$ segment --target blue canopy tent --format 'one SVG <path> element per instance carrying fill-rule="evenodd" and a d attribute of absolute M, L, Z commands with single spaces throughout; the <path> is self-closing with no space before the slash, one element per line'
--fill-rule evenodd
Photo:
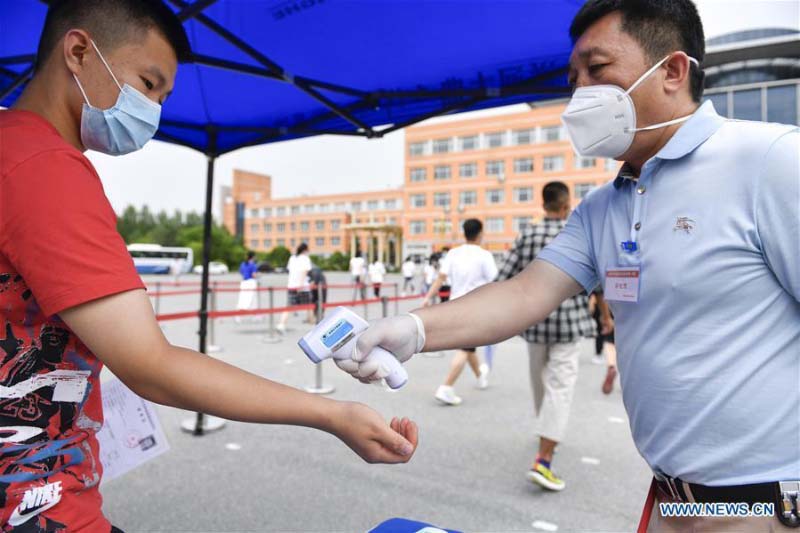
<path fill-rule="evenodd" d="M 208 283 L 214 162 L 218 156 L 243 147 L 323 134 L 378 138 L 436 115 L 532 101 L 569 93 L 565 73 L 571 46 L 567 29 L 583 0 L 166 0 L 184 22 L 194 51 L 193 62 L 179 67 L 174 93 L 164 107 L 157 139 L 199 150 L 208 156 L 199 349 L 206 352 Z M 14 103 L 33 71 L 34 55 L 47 8 L 46 0 L 4 0 L 0 9 L 0 105 L 7 107 Z M 199 416 L 196 432 L 202 433 L 202 420 Z"/>

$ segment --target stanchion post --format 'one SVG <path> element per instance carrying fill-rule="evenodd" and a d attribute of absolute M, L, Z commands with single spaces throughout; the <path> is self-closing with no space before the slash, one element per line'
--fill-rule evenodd
<path fill-rule="evenodd" d="M 209 342 L 207 348 L 207 353 L 216 353 L 221 351 L 221 347 L 215 343 L 215 325 L 216 319 L 212 317 L 209 320 Z M 212 313 L 217 310 L 217 282 L 213 282 L 210 291 L 210 305 Z"/>
<path fill-rule="evenodd" d="M 323 363 L 315 364 L 315 381 L 313 387 L 306 387 L 306 391 L 313 394 L 330 394 L 335 391 L 335 387 L 331 386 L 326 386 L 323 382 L 323 372 L 322 367 Z M 323 296 L 324 292 L 322 283 L 319 283 L 315 289 L 317 292 L 317 297 L 315 307 L 315 312 L 317 323 L 321 322 L 323 318 L 324 312 Z"/>
<path fill-rule="evenodd" d="M 161 282 L 159 281 L 160 282 L 156 282 L 156 286 L 155 309 L 155 314 L 158 315 L 160 314 L 160 308 L 161 286 Z"/>
<path fill-rule="evenodd" d="M 262 342 L 267 343 L 277 343 L 281 341 L 281 337 L 276 334 L 274 323 L 274 287 L 270 286 L 268 288 L 269 309 L 268 320 L 268 330 L 265 336 L 263 337 Z"/>
<path fill-rule="evenodd" d="M 387 319 L 388 315 L 388 297 L 384 296 L 381 297 L 382 311 L 382 317 Z"/>
<path fill-rule="evenodd" d="M 395 301 L 394 299 L 395 309 L 395 315 L 399 315 L 399 283 L 395 283 L 394 286 L 394 293 Z"/>

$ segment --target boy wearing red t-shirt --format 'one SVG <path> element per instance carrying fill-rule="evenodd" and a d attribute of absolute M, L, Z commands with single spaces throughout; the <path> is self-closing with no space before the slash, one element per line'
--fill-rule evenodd
<path fill-rule="evenodd" d="M 266 380 L 196 352 L 169 344 L 160 330 L 144 288 L 116 226 L 116 219 L 95 170 L 82 153 L 87 148 L 118 156 L 141 148 L 156 132 L 162 104 L 172 90 L 178 62 L 190 58 L 189 44 L 178 17 L 159 0 L 60 0 L 51 3 L 39 47 L 35 74 L 11 110 L 0 112 L 0 526 L 3 532 L 107 532 L 113 529 L 102 514 L 98 487 L 102 473 L 95 435 L 103 423 L 99 373 L 104 363 L 136 393 L 154 402 L 241 421 L 303 425 L 333 433 L 368 462 L 408 462 L 417 444 L 417 426 L 406 418 L 388 423 L 365 405 L 327 400 Z"/>

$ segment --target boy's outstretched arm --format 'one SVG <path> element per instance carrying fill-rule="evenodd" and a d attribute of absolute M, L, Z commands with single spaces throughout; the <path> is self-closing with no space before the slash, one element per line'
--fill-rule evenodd
<path fill-rule="evenodd" d="M 116 376 L 141 397 L 157 403 L 210 414 L 232 420 L 248 422 L 299 425 L 319 429 L 335 435 L 368 462 L 400 463 L 409 461 L 416 447 L 418 434 L 416 424 L 406 419 L 395 419 L 388 425 L 377 412 L 362 404 L 336 401 L 309 394 L 260 377 L 195 351 L 171 345 L 164 336 L 155 318 L 149 299 L 144 290 L 133 290 L 86 303 L 61 312 L 60 317 L 81 340 Z"/>

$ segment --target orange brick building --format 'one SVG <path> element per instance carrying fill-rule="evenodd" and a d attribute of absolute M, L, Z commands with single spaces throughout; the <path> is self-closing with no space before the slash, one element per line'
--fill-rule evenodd
<path fill-rule="evenodd" d="M 498 256 L 510 246 L 522 226 L 543 216 L 541 193 L 545 183 L 556 180 L 566 183 L 573 194 L 573 207 L 593 188 L 615 176 L 618 165 L 615 161 L 580 157 L 574 154 L 560 121 L 564 102 L 550 103 L 517 113 L 467 118 L 450 117 L 405 129 L 405 177 L 402 189 L 295 198 L 273 199 L 271 193 L 271 177 L 237 170 L 230 195 L 224 199 L 224 223 L 231 232 L 243 237 L 245 245 L 254 250 L 268 250 L 280 244 L 292 248 L 302 242 L 308 242 L 312 253 L 327 255 L 336 251 L 349 252 L 356 247 L 374 257 L 379 254 L 387 264 L 396 264 L 406 255 L 428 256 L 432 251 L 461 242 L 461 221 L 474 216 L 484 222 L 484 245 Z"/>

